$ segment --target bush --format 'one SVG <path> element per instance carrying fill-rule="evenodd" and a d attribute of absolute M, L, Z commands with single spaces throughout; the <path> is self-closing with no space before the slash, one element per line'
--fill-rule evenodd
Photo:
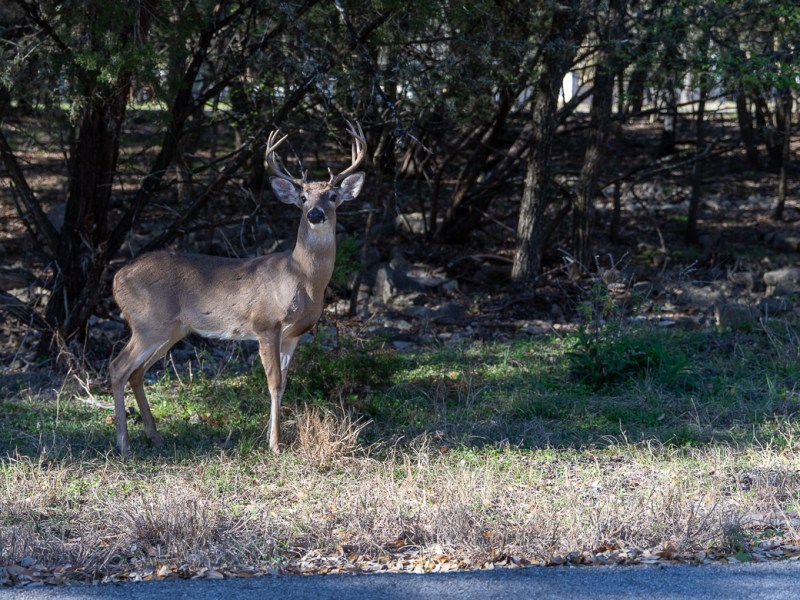
<path fill-rule="evenodd" d="M 581 327 L 574 336 L 573 347 L 567 354 L 570 373 L 574 379 L 596 391 L 648 377 L 654 378 L 661 384 L 670 386 L 675 384 L 688 365 L 688 360 L 681 350 L 669 346 L 664 336 L 646 331 L 626 332 L 614 324 L 591 330 L 586 327 Z"/>

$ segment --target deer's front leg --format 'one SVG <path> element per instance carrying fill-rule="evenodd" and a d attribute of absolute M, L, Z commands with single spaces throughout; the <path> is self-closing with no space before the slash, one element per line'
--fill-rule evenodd
<path fill-rule="evenodd" d="M 287 384 L 288 370 L 292 357 L 300 339 L 298 336 L 294 338 L 282 339 L 280 347 L 280 356 L 282 380 L 280 393 L 282 401 L 282 396 Z"/>
<path fill-rule="evenodd" d="M 271 402 L 269 428 L 269 442 L 272 452 L 279 452 L 280 432 L 279 416 L 283 387 L 283 381 L 281 364 L 280 341 L 279 336 L 270 336 L 259 339 L 259 353 L 266 376 Z"/>

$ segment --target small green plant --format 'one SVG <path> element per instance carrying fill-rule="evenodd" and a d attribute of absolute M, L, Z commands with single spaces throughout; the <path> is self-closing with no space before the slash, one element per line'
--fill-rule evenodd
<path fill-rule="evenodd" d="M 338 339 L 334 348 L 326 348 L 330 340 L 325 340 L 325 334 L 319 331 L 313 341 L 300 346 L 295 363 L 304 365 L 302 369 L 295 369 L 290 380 L 290 389 L 302 389 L 301 397 L 307 401 L 315 398 L 319 400 L 338 400 L 369 393 L 371 389 L 385 386 L 391 379 L 398 365 L 397 358 L 392 351 L 384 347 L 380 341 L 361 342 L 343 338 Z"/>
<path fill-rule="evenodd" d="M 571 374 L 574 379 L 594 390 L 600 390 L 648 377 L 655 377 L 662 383 L 669 385 L 676 383 L 679 376 L 688 367 L 688 360 L 680 350 L 667 347 L 662 336 L 644 331 L 626 331 L 617 325 L 610 324 L 594 331 L 582 326 L 574 335 L 573 349 L 567 353 Z"/>
<path fill-rule="evenodd" d="M 724 530 L 724 537 L 727 548 L 733 553 L 733 557 L 740 562 L 748 562 L 752 560 L 750 533 L 738 525 L 733 525 Z"/>
<path fill-rule="evenodd" d="M 623 309 L 606 283 L 600 279 L 595 279 L 589 291 L 587 299 L 579 305 L 578 310 L 584 321 L 572 338 L 572 349 L 566 353 L 572 378 L 596 391 L 609 388 L 632 381 L 656 376 L 661 383 L 672 384 L 689 363 L 682 352 L 667 347 L 663 335 L 643 330 L 636 330 L 626 325 Z"/>
<path fill-rule="evenodd" d="M 346 235 L 341 237 L 337 240 L 335 269 L 330 282 L 331 287 L 342 289 L 346 287 L 349 278 L 352 273 L 360 268 L 358 235 Z"/>

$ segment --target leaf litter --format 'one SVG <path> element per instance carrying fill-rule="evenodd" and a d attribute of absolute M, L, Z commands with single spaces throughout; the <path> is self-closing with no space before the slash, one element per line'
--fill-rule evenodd
<path fill-rule="evenodd" d="M 519 452 L 503 467 L 484 456 L 478 465 L 432 447 L 378 460 L 352 457 L 321 469 L 293 459 L 253 465 L 249 474 L 233 461 L 186 467 L 173 465 L 157 474 L 139 490 L 98 489 L 84 469 L 55 467 L 46 481 L 39 465 L 26 463 L 0 487 L 5 519 L 0 528 L 0 586 L 59 586 L 178 579 L 214 579 L 279 575 L 410 573 L 418 574 L 532 567 L 734 563 L 800 560 L 800 515 L 794 508 L 798 477 L 793 452 L 744 456 L 729 450 L 711 450 L 672 462 L 628 448 L 625 455 L 607 456 L 590 452 L 546 453 L 541 457 Z M 59 499 L 77 480 L 93 490 L 66 510 Z M 201 479 L 213 471 L 215 477 L 238 481 L 239 490 L 212 491 Z M 28 524 L 29 540 L 14 524 Z M 81 526 L 80 521 L 99 514 L 101 519 Z M 118 516 L 130 511 L 127 521 Z M 236 547 L 237 537 L 247 541 Z"/>

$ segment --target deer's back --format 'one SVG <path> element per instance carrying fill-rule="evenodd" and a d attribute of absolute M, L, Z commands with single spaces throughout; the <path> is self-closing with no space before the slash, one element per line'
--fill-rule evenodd
<path fill-rule="evenodd" d="M 143 255 L 121 269 L 114 278 L 113 293 L 122 315 L 134 329 L 140 326 L 180 327 L 186 333 L 193 331 L 205 336 L 233 339 L 253 339 L 256 333 L 272 327 L 279 327 L 292 320 L 292 314 L 307 314 L 307 296 L 297 287 L 290 283 L 293 279 L 288 252 L 250 259 L 240 259 L 159 251 Z M 284 285 L 278 285 L 278 280 L 283 280 Z"/>

